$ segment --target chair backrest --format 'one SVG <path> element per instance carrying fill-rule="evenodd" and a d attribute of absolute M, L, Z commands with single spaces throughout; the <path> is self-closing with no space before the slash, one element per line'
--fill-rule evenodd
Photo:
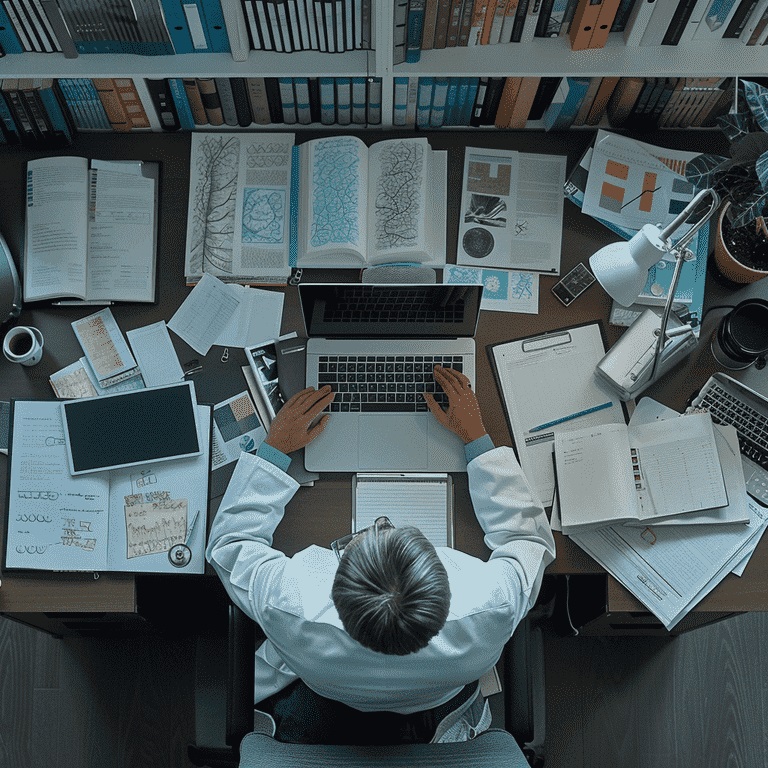
<path fill-rule="evenodd" d="M 240 753 L 240 768 L 326 768 L 434 768 L 530 768 L 514 737 L 509 732 L 499 729 L 490 729 L 470 741 L 444 744 L 413 744 L 386 746 L 372 746 L 308 745 L 279 742 L 268 736 L 258 733 L 250 733 L 242 741 Z"/>

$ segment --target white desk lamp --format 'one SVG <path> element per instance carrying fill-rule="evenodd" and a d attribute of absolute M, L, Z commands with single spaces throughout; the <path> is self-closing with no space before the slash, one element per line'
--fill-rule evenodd
<path fill-rule="evenodd" d="M 690 325 L 681 323 L 671 312 L 683 262 L 695 257 L 687 246 L 704 224 L 708 222 L 718 209 L 720 200 L 716 192 L 709 189 L 699 192 L 671 223 L 662 229 L 648 223 L 628 241 L 620 241 L 603 247 L 590 257 L 589 264 L 597 279 L 609 295 L 621 305 L 628 306 L 635 301 L 646 282 L 649 268 L 669 254 L 675 256 L 675 267 L 660 324 L 655 313 L 650 309 L 643 312 L 599 363 L 595 372 L 619 390 L 623 399 L 629 399 L 649 385 L 670 368 L 697 343 Z M 674 244 L 670 239 L 706 197 L 711 197 L 709 209 Z M 673 327 L 667 330 L 671 315 L 674 319 Z"/>

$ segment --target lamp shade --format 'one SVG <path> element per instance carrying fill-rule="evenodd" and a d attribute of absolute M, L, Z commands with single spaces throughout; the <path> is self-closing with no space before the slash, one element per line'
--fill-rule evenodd
<path fill-rule="evenodd" d="M 649 269 L 666 255 L 668 250 L 660 236 L 660 228 L 646 223 L 630 240 L 612 243 L 602 248 L 590 257 L 589 262 L 593 273 L 604 289 L 613 299 L 623 306 L 629 306 L 635 301 L 646 282 Z"/>

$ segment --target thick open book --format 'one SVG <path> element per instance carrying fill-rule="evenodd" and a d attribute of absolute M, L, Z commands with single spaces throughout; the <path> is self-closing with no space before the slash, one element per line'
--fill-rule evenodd
<path fill-rule="evenodd" d="M 211 415 L 211 406 L 198 405 L 198 432 L 203 451 L 199 456 L 77 476 L 69 473 L 61 401 L 15 400 L 13 404 L 7 542 L 5 568 L 72 571 L 123 571 L 184 573 L 203 573 L 207 513 Z M 170 558 L 176 553 L 179 557 L 174 564 Z"/>
<path fill-rule="evenodd" d="M 44 158 L 28 161 L 26 224 L 23 289 L 25 301 L 66 298 L 98 303 L 117 301 L 151 302 L 155 300 L 158 164 L 138 161 L 102 161 L 70 156 Z"/>
<path fill-rule="evenodd" d="M 607 424 L 556 433 L 554 451 L 557 488 L 563 534 L 569 534 L 613 524 L 635 521 L 649 522 L 675 515 L 727 506 L 728 500 L 711 418 L 708 412 L 634 426 Z"/>
<path fill-rule="evenodd" d="M 445 265 L 446 219 L 446 184 L 447 152 L 432 150 L 426 138 L 405 138 L 382 141 L 369 146 L 358 138 L 350 136 L 335 136 L 306 142 L 294 148 L 294 161 L 298 166 L 298 194 L 292 193 L 292 230 L 299 267 L 358 267 L 386 263 L 409 262 L 438 266 Z"/>

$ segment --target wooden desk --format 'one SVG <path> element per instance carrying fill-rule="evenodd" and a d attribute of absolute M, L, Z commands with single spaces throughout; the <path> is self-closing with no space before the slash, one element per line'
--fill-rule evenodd
<path fill-rule="evenodd" d="M 123 331 L 171 317 L 190 290 L 184 286 L 184 252 L 188 182 L 189 136 L 180 134 L 101 135 L 85 134 L 66 153 L 98 158 L 155 160 L 161 163 L 157 304 L 115 306 L 112 310 Z M 76 613 L 80 617 L 135 617 L 141 614 L 140 586 L 154 583 L 155 576 L 104 574 L 96 581 L 90 574 L 17 573 L 5 571 L 0 589 L 0 612 L 57 632 L 68 632 L 68 617 Z M 542 277 L 538 315 L 482 312 L 477 335 L 477 389 L 486 425 L 495 444 L 510 444 L 510 437 L 485 349 L 486 345 L 585 321 L 604 320 L 608 344 L 614 344 L 623 329 L 606 324 L 611 301 L 598 285 L 592 287 L 567 310 L 550 293 L 555 277 Z M 439 132 L 428 136 L 434 148 L 449 150 L 448 262 L 455 262 L 464 145 L 482 146 L 567 155 L 570 170 L 593 138 L 592 131 L 563 133 L 483 132 Z M 313 487 L 299 489 L 275 535 L 275 544 L 290 555 L 312 543 L 324 546 L 348 531 L 351 517 L 351 479 L 349 474 L 328 474 Z M 30 369 L 0 360 L 0 397 L 52 397 L 48 376 L 82 355 L 69 323 L 92 312 L 90 308 L 25 307 L 20 321 L 40 328 L 46 338 L 43 362 Z M 768 542 L 763 540 L 741 580 L 730 576 L 696 608 L 710 616 L 746 610 L 768 610 Z M 21 254 L 24 228 L 24 177 L 26 161 L 49 153 L 4 147 L 0 149 L 0 228 L 14 254 Z M 605 616 L 639 614 L 647 630 L 649 613 L 570 540 L 556 534 L 558 555 L 548 572 L 578 576 L 599 575 L 604 586 Z M 695 388 L 715 369 L 708 349 L 709 323 L 705 323 L 699 347 L 683 364 L 646 393 L 679 410 Z M 562 273 L 589 257 L 600 246 L 616 239 L 612 233 L 565 202 Z M 194 378 L 201 400 L 215 402 L 244 388 L 239 366 L 246 362 L 241 351 L 231 349 L 228 362 L 221 363 L 221 350 L 215 347 L 201 362 L 204 368 Z M 482 558 L 487 556 L 480 529 L 472 512 L 465 474 L 455 478 L 456 508 L 456 547 Z M 645 140 L 673 147 L 719 150 L 719 135 L 702 132 L 680 132 L 644 136 Z M 302 331 L 296 288 L 287 287 L 282 332 Z M 356 281 L 357 270 L 305 272 L 305 280 Z M 709 278 L 707 293 L 709 304 L 722 303 L 728 292 Z M 181 364 L 199 356 L 171 333 Z M 7 492 L 7 458 L 0 458 L 0 480 L 4 500 Z M 368 141 L 402 134 L 358 134 Z M 297 133 L 297 142 L 320 135 L 314 132 Z M 0 535 L 5 539 L 6 518 L 0 514 Z M 194 589 L 195 577 L 172 577 L 187 583 Z M 219 501 L 212 499 L 211 518 Z M 225 486 L 217 481 L 215 493 Z"/>

